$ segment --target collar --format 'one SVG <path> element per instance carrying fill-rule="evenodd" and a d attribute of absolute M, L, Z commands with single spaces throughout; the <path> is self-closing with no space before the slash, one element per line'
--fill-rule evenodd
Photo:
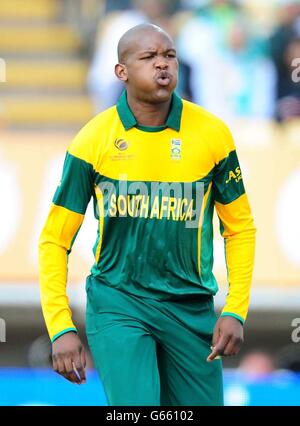
<path fill-rule="evenodd" d="M 118 114 L 123 125 L 126 131 L 128 130 L 136 126 L 136 127 L 151 130 L 156 128 L 153 126 L 139 126 L 137 121 L 127 102 L 127 93 L 125 89 L 116 104 Z M 177 131 L 181 130 L 180 129 L 181 118 L 183 106 L 182 99 L 174 93 L 172 95 L 170 111 L 164 126 L 158 126 L 162 129 L 169 127 Z"/>

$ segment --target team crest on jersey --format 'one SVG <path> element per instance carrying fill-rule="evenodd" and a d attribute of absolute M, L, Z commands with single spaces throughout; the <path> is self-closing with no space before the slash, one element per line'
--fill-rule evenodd
<path fill-rule="evenodd" d="M 182 149 L 182 141 L 178 139 L 172 139 L 171 142 L 171 159 L 174 160 L 179 160 L 181 159 Z"/>
<path fill-rule="evenodd" d="M 129 145 L 128 142 L 121 138 L 117 138 L 119 139 L 116 139 L 115 144 L 114 142 L 115 147 L 121 151 L 123 151 L 127 149 Z"/>

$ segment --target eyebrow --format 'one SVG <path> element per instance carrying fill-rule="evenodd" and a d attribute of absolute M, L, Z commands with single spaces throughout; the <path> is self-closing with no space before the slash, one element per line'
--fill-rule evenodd
<path fill-rule="evenodd" d="M 143 54 L 152 53 L 156 53 L 157 51 L 157 49 L 153 49 L 149 48 L 149 49 L 139 52 L 139 54 Z M 174 48 L 170 48 L 165 50 L 164 49 L 163 53 L 172 52 L 176 53 L 176 49 Z"/>

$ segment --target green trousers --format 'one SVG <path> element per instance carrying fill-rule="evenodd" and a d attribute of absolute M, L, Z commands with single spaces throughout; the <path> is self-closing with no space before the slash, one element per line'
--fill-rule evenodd
<path fill-rule="evenodd" d="M 223 404 L 222 362 L 219 358 L 208 364 L 206 359 L 210 352 L 213 329 L 217 318 L 213 308 L 213 296 L 187 297 L 177 301 L 164 301 L 132 295 L 100 283 L 90 276 L 87 280 L 86 332 L 94 363 L 102 381 L 107 399 L 108 405 L 151 406 L 218 406 Z"/>

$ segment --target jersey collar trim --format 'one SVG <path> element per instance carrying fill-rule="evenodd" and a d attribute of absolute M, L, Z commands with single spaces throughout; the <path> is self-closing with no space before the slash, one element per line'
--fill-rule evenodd
<path fill-rule="evenodd" d="M 162 130 L 167 127 L 171 128 L 177 131 L 181 130 L 180 129 L 181 119 L 183 105 L 182 99 L 174 93 L 172 95 L 171 108 L 165 124 L 164 126 L 157 126 L 157 130 L 155 126 L 143 126 L 139 125 L 135 117 L 128 104 L 127 99 L 127 94 L 125 89 L 116 104 L 118 114 L 123 125 L 126 130 L 136 127 L 146 131 L 155 131 Z"/>

